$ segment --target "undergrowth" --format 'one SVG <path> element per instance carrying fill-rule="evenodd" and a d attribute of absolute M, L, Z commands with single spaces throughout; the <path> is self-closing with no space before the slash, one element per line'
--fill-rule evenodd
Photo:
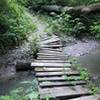
<path fill-rule="evenodd" d="M 100 94 L 100 87 L 96 86 L 91 80 L 90 76 L 91 76 L 89 72 L 85 67 L 80 64 L 77 63 L 77 59 L 79 58 L 75 58 L 73 57 L 69 59 L 72 61 L 72 66 L 79 71 L 80 75 L 80 79 L 85 80 L 87 82 L 87 86 L 89 89 L 91 93 L 95 95 L 96 94 Z"/>
<path fill-rule="evenodd" d="M 18 86 L 18 88 L 14 90 L 13 90 L 8 94 L 10 95 L 0 96 L 0 100 L 39 100 L 38 97 L 38 93 L 36 85 L 37 87 L 37 80 L 36 79 L 32 81 L 24 81 L 19 84 L 21 86 Z"/>
<path fill-rule="evenodd" d="M 16 0 L 19 2 L 25 5 L 32 6 L 41 5 L 39 6 L 44 5 L 57 5 L 68 6 L 72 6 L 83 5 L 87 5 L 96 3 L 100 3 L 100 0 L 83 0 L 85 1 L 81 0 Z"/>
<path fill-rule="evenodd" d="M 28 34 L 34 32 L 34 31 L 36 28 L 36 27 L 32 21 L 32 18 L 29 16 L 27 11 L 25 10 L 27 9 L 17 3 L 16 0 L 2 0 L 4 1 L 0 1 L 0 49 L 5 49 L 6 47 L 10 47 L 14 45 L 19 45 L 23 40 L 27 39 Z"/>
<path fill-rule="evenodd" d="M 92 18 L 88 18 L 91 16 L 87 17 L 88 16 L 84 17 L 83 15 L 78 16 L 74 15 L 64 12 L 59 15 L 57 15 L 48 19 L 48 23 L 49 25 L 47 29 L 47 32 L 50 33 L 50 32 L 52 33 L 56 33 L 62 37 L 65 36 L 72 36 L 76 38 L 80 38 L 79 39 L 86 37 L 89 37 L 95 39 L 93 38 L 100 39 L 100 21 L 99 19 L 100 17 L 96 18 L 95 17 L 97 16 L 92 16 Z M 49 30 L 50 29 L 52 30 Z"/>

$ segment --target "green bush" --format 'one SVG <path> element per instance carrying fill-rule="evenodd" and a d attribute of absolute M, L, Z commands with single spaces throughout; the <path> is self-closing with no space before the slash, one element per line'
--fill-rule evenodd
<path fill-rule="evenodd" d="M 29 0 L 17 0 L 17 3 L 24 6 L 28 6 L 29 2 Z"/>
<path fill-rule="evenodd" d="M 16 0 L 22 4 L 26 5 L 27 4 L 31 6 L 40 5 L 56 5 L 54 4 L 65 6 L 70 6 L 83 5 L 87 5 L 95 3 L 100 3 L 100 0 Z"/>
<path fill-rule="evenodd" d="M 81 5 L 87 5 L 96 3 L 100 3 L 100 0 L 68 0 L 68 5 L 72 6 Z"/>
<path fill-rule="evenodd" d="M 93 25 L 90 26 L 91 35 L 97 38 L 98 39 L 100 39 L 100 20 L 97 22 L 93 22 Z"/>
<path fill-rule="evenodd" d="M 0 100 L 29 100 L 29 99 L 26 95 L 24 90 L 25 89 L 21 87 L 15 90 L 11 91 L 10 95 L 0 96 Z"/>
<path fill-rule="evenodd" d="M 60 32 L 63 34 L 71 36 L 71 35 L 77 37 L 81 36 L 84 32 L 85 34 L 86 28 L 84 24 L 83 24 L 80 18 L 75 18 L 68 14 L 66 14 L 65 12 L 61 14 L 62 15 L 57 16 L 56 20 L 54 21 L 52 25 L 53 25 L 53 27 L 54 31 L 59 33 Z"/>
<path fill-rule="evenodd" d="M 26 11 L 24 7 L 18 4 L 17 4 L 16 0 L 3 0 L 5 1 L 0 1 L 0 47 L 1 49 L 7 46 L 10 46 L 18 44 L 23 40 L 27 38 L 28 33 L 30 33 L 34 31 L 36 27 L 35 26 L 32 21 L 32 19 Z"/>

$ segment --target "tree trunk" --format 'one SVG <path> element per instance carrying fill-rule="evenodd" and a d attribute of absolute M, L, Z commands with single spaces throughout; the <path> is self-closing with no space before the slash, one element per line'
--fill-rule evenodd
<path fill-rule="evenodd" d="M 39 7 L 41 6 L 34 7 L 36 8 L 33 7 L 34 10 L 41 10 L 47 12 L 51 13 L 50 12 L 60 13 L 64 11 L 67 12 L 72 12 L 82 14 L 88 14 L 96 12 L 94 13 L 100 13 L 100 3 L 97 4 L 94 4 L 86 6 L 70 7 L 66 6 L 64 7 L 56 5 L 46 5 Z"/>

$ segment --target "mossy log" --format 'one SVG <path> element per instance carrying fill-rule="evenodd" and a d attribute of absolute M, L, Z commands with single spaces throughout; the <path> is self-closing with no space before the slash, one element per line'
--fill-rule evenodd
<path fill-rule="evenodd" d="M 51 12 L 60 13 L 64 11 L 67 12 L 72 12 L 82 14 L 88 14 L 96 12 L 94 13 L 100 13 L 100 3 L 97 4 L 92 4 L 87 6 L 83 6 L 71 7 L 66 6 L 64 7 L 56 5 L 51 5 L 37 6 L 33 7 L 33 9 L 38 11 L 41 10 L 45 12 L 49 12 L 50 13 Z"/>

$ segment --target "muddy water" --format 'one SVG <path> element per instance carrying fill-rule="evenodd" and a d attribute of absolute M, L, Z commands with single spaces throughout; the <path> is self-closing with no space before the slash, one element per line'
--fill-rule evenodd
<path fill-rule="evenodd" d="M 78 63 L 82 65 L 82 67 L 87 68 L 90 74 L 92 79 L 95 84 L 100 86 L 100 41 L 92 40 L 85 39 L 87 40 L 83 41 L 77 40 L 72 41 L 74 40 L 70 40 L 70 42 L 67 42 L 65 47 L 64 50 L 66 56 L 78 58 Z"/>
<path fill-rule="evenodd" d="M 11 91 L 23 86 L 20 84 L 25 81 L 33 81 L 34 87 L 35 92 L 37 90 L 36 88 L 37 86 L 36 85 L 35 76 L 34 78 L 34 73 L 28 72 L 18 72 L 20 73 L 16 73 L 14 78 L 4 81 L 0 80 L 0 95 L 8 95 Z M 26 89 L 30 87 L 25 87 Z"/>
<path fill-rule="evenodd" d="M 96 84 L 100 86 L 100 47 L 99 47 L 95 49 L 88 54 L 87 54 L 83 56 L 79 57 L 78 63 L 79 63 L 86 68 L 87 68 L 93 78 L 93 80 L 95 83 Z"/>
<path fill-rule="evenodd" d="M 79 57 L 79 63 L 81 63 L 83 65 L 85 65 L 83 66 L 87 68 L 91 70 L 89 71 L 94 75 L 100 75 L 100 47 L 98 48 L 97 48 L 90 53 L 86 55 Z"/>

